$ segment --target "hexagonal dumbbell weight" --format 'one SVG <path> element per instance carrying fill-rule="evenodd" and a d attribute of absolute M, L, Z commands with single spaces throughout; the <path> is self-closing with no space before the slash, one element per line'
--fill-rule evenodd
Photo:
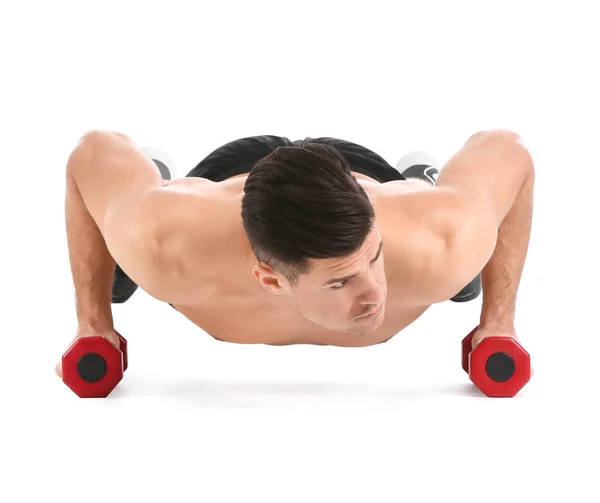
<path fill-rule="evenodd" d="M 106 397 L 117 385 L 121 380 L 128 365 L 127 348 L 127 341 L 117 332 L 120 340 L 119 349 L 113 346 L 108 340 L 101 336 L 81 337 L 75 340 L 63 355 L 62 360 L 62 366 L 63 382 L 75 393 L 81 398 L 96 397 Z"/>
<path fill-rule="evenodd" d="M 480 342 L 475 349 L 472 349 L 472 340 L 474 335 L 479 327 L 475 327 L 462 341 L 462 368 L 468 373 L 471 380 L 484 394 L 490 397 L 514 397 L 527 383 L 531 377 L 530 355 L 513 337 L 487 337 Z"/>

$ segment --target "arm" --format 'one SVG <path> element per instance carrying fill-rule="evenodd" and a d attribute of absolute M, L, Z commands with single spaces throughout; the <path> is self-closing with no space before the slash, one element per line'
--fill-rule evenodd
<path fill-rule="evenodd" d="M 529 244 L 533 208 L 534 166 L 531 156 L 518 135 L 507 131 L 485 131 L 473 135 L 462 148 L 442 169 L 437 181 L 437 187 L 452 189 L 457 197 L 457 209 L 448 242 L 446 262 L 452 273 L 457 292 L 480 272 L 482 277 L 483 301 L 480 323 L 480 329 L 514 334 L 514 320 L 516 296 Z"/>
<path fill-rule="evenodd" d="M 69 256 L 75 290 L 77 319 L 80 331 L 105 332 L 113 329 L 111 306 L 112 284 L 116 259 L 134 281 L 143 280 L 142 272 L 154 258 L 152 251 L 154 239 L 153 227 L 147 213 L 147 195 L 151 189 L 163 185 L 160 173 L 154 163 L 139 152 L 128 138 L 120 134 L 103 131 L 91 131 L 82 137 L 68 159 L 66 173 L 65 216 Z"/>

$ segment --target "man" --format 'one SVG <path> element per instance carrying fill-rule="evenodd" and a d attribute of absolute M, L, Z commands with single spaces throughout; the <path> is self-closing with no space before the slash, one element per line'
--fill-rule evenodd
<path fill-rule="evenodd" d="M 125 135 L 108 131 L 90 131 L 81 138 L 67 162 L 65 211 L 70 262 L 76 294 L 77 337 L 102 335 L 118 347 L 111 311 L 111 302 L 127 299 L 138 285 L 156 299 L 167 302 L 205 331 L 221 341 L 245 343 L 367 346 L 387 341 L 423 314 L 433 304 L 448 300 L 461 301 L 475 299 L 483 284 L 483 306 L 473 347 L 487 336 L 507 335 L 514 337 L 515 300 L 529 242 L 533 205 L 534 167 L 531 155 L 517 134 L 504 130 L 488 130 L 473 134 L 439 172 L 432 163 L 410 166 L 401 174 L 375 153 L 359 145 L 334 138 L 310 138 L 293 142 L 278 136 L 250 137 L 231 142 L 214 151 L 183 179 L 164 180 L 160 168 Z"/>

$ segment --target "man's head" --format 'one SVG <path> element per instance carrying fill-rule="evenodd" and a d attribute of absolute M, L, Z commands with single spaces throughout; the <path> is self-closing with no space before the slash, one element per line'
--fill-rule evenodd
<path fill-rule="evenodd" d="M 346 160 L 338 150 L 328 145 L 310 143 L 297 147 L 279 147 L 256 164 L 250 173 L 245 184 L 242 205 L 242 219 L 244 228 L 258 262 L 253 268 L 253 273 L 263 287 L 275 295 L 282 295 L 298 308 L 305 318 L 322 327 L 355 335 L 368 334 L 380 326 L 384 316 L 384 309 L 374 318 L 356 318 L 383 306 L 387 291 L 383 263 L 382 240 L 374 225 L 375 215 L 372 204 L 363 188 L 354 177 Z"/>

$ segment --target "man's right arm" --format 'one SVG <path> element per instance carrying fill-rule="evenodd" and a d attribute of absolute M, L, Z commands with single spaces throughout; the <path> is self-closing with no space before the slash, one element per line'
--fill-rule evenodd
<path fill-rule="evenodd" d="M 150 267 L 150 263 L 155 259 L 155 231 L 145 211 L 150 190 L 161 185 L 161 176 L 155 165 L 141 153 L 135 154 L 135 145 L 123 135 L 104 131 L 93 131 L 83 136 L 69 157 L 66 170 L 65 219 L 70 264 L 75 290 L 77 322 L 81 332 L 105 332 L 113 329 L 111 306 L 112 283 L 117 260 L 127 273 L 133 272 L 133 281 L 142 279 L 142 271 Z M 131 165 L 132 158 L 139 161 Z"/>

